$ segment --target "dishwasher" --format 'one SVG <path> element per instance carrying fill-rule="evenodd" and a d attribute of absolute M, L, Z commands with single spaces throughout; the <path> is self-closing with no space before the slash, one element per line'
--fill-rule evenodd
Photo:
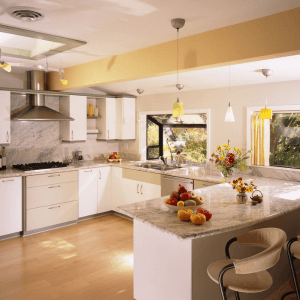
<path fill-rule="evenodd" d="M 162 175 L 161 178 L 161 197 L 170 195 L 172 191 L 177 191 L 179 185 L 183 185 L 188 189 L 186 190 L 190 191 L 194 189 L 194 183 L 192 179 L 178 177 L 172 176 Z"/>

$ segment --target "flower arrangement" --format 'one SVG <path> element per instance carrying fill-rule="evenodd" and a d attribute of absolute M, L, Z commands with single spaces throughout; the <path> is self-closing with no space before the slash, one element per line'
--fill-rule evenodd
<path fill-rule="evenodd" d="M 232 183 L 232 187 L 238 191 L 236 192 L 240 192 L 244 193 L 247 192 L 252 193 L 255 187 L 255 189 L 257 188 L 254 184 L 253 180 L 250 181 L 250 184 L 244 183 L 242 177 L 240 177 L 236 180 L 233 180 Z"/>
<path fill-rule="evenodd" d="M 227 176 L 232 174 L 234 168 L 238 169 L 239 171 L 244 172 L 249 168 L 246 161 L 250 156 L 247 155 L 252 151 L 250 150 L 244 154 L 242 154 L 242 150 L 239 148 L 234 147 L 234 150 L 230 152 L 231 149 L 230 144 L 230 140 L 228 140 L 228 144 L 223 144 L 222 146 L 218 146 L 216 151 L 214 152 L 212 151 L 211 157 L 210 161 L 215 163 L 217 167 L 222 173 L 224 177 L 228 177 Z"/>

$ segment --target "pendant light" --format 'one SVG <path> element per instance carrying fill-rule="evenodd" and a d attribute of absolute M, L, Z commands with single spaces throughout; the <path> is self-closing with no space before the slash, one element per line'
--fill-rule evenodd
<path fill-rule="evenodd" d="M 178 51 L 179 53 L 178 47 L 179 33 L 179 29 L 183 27 L 185 24 L 185 20 L 183 19 L 177 18 L 171 20 L 171 24 L 173 28 L 177 29 L 177 82 L 176 87 L 178 90 L 177 98 L 177 102 L 173 104 L 173 113 L 172 117 L 176 118 L 175 119 L 175 123 L 182 123 L 180 117 L 183 116 L 183 103 L 179 101 L 179 91 L 184 88 L 184 85 L 178 83 L 179 72 L 178 59 L 179 56 Z"/>
<path fill-rule="evenodd" d="M 4 69 L 5 71 L 10 72 L 11 72 L 11 66 L 5 62 L 1 60 L 1 48 L 0 50 L 0 67 Z"/>
<path fill-rule="evenodd" d="M 140 113 L 140 98 L 138 98 L 138 103 L 139 109 L 138 116 L 139 118 L 138 117 L 138 122 L 141 122 Z M 140 95 L 145 91 L 143 89 L 137 89 L 138 94 Z"/>
<path fill-rule="evenodd" d="M 271 76 L 273 72 L 271 69 L 264 69 L 263 68 L 262 73 L 266 78 L 266 101 L 265 108 L 261 110 L 260 118 L 263 119 L 272 119 L 272 109 L 267 109 L 267 80 L 268 76 Z"/>
<path fill-rule="evenodd" d="M 230 102 L 230 87 L 231 89 L 230 80 L 230 65 L 229 68 L 229 103 L 226 114 L 225 118 L 225 122 L 235 122 L 235 121 L 232 109 Z"/>
<path fill-rule="evenodd" d="M 60 81 L 61 81 L 63 85 L 67 85 L 68 83 L 68 81 L 63 77 L 61 73 L 62 73 L 61 67 L 59 70 Z"/>

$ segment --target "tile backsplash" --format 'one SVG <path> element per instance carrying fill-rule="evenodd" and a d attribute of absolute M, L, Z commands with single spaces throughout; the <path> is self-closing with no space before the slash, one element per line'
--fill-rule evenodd
<path fill-rule="evenodd" d="M 98 141 L 92 136 L 88 135 L 87 141 L 83 143 L 62 143 L 59 128 L 59 122 L 55 121 L 47 122 L 29 122 L 11 121 L 11 143 L 6 147 L 7 165 L 20 164 L 47 161 L 62 161 L 65 157 L 65 148 L 68 148 L 69 157 L 76 150 L 78 146 L 81 148 L 85 160 L 92 160 L 98 158 L 104 157 L 105 155 L 119 150 L 119 144 L 116 142 L 108 142 Z M 11 97 L 11 112 L 14 113 L 28 104 L 28 100 L 25 96 L 13 94 Z M 59 97 L 45 96 L 46 107 L 47 106 L 55 110 L 59 110 Z"/>

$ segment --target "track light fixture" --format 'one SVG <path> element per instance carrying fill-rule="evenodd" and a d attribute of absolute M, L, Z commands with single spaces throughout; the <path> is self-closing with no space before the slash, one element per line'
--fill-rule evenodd
<path fill-rule="evenodd" d="M 68 81 L 61 75 L 62 71 L 60 67 L 59 71 L 60 81 L 61 81 L 63 85 L 67 85 L 68 83 Z"/>
<path fill-rule="evenodd" d="M 0 50 L 0 67 L 4 69 L 5 71 L 10 72 L 11 72 L 11 66 L 5 62 L 1 60 L 1 48 Z"/>

